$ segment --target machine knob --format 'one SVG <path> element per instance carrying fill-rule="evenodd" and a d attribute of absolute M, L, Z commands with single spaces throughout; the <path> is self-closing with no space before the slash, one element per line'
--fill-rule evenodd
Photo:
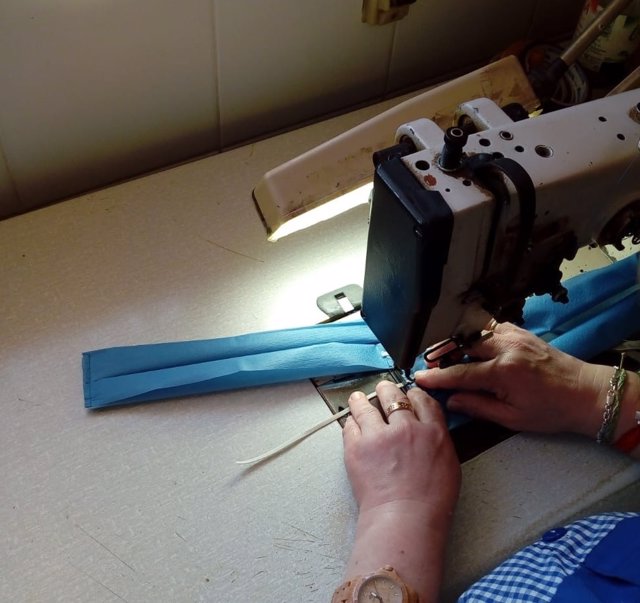
<path fill-rule="evenodd" d="M 447 171 L 454 171 L 460 167 L 463 153 L 463 149 L 468 139 L 468 134 L 460 127 L 454 126 L 447 129 L 444 135 L 444 145 L 439 160 L 439 164 L 442 170 Z"/>

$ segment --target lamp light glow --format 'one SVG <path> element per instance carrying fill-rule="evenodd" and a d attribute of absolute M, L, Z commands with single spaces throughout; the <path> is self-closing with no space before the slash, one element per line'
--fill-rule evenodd
<path fill-rule="evenodd" d="M 326 220 L 330 219 L 355 207 L 363 204 L 368 203 L 370 193 L 372 189 L 372 183 L 368 183 L 349 192 L 287 220 L 268 236 L 268 240 L 273 242 L 293 233 L 309 227 Z"/>

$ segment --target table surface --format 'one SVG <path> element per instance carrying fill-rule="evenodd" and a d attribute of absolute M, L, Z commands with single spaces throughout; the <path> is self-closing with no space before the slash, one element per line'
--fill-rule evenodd
<path fill-rule="evenodd" d="M 263 451 L 329 416 L 327 407 L 309 381 L 88 412 L 83 406 L 81 353 L 110 346 L 219 337 L 269 329 L 312 324 L 323 318 L 314 302 L 319 295 L 348 283 L 362 283 L 368 208 L 356 208 L 338 220 L 269 244 L 251 198 L 251 190 L 265 171 L 377 113 L 387 103 L 115 186 L 0 223 L 0 279 L 3 291 L 0 316 L 1 487 L 0 494 L 0 599 L 4 601 L 172 601 L 327 601 L 341 578 L 355 527 L 356 509 L 343 466 L 340 427 L 334 424 L 270 462 L 246 469 L 233 462 Z M 497 561 L 545 529 L 592 507 L 637 479 L 638 467 L 627 459 L 579 439 L 517 435 L 463 465 L 464 484 L 451 543 L 443 600 L 447 600 Z"/>

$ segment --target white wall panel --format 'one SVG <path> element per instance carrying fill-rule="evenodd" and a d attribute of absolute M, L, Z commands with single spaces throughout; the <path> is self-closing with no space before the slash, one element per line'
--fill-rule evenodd
<path fill-rule="evenodd" d="M 418 81 L 427 81 L 482 62 L 508 47 L 514 41 L 525 39 L 535 8 L 536 0 L 519 0 L 515 2 L 496 0 L 454 2 L 426 0 L 419 0 L 411 7 L 409 16 L 398 23 L 398 27 L 391 64 L 390 88 L 395 89 L 414 85 Z"/>
<path fill-rule="evenodd" d="M 0 159 L 0 218 L 105 184 L 285 129 L 419 86 L 481 63 L 517 40 L 555 36 L 572 30 L 583 0 L 495 0 L 455 2 L 448 0 L 419 0 L 410 7 L 409 16 L 393 25 L 371 26 L 361 23 L 361 0 L 92 0 L 0 0 L 0 146 L 5 152 L 5 163 Z"/>
<path fill-rule="evenodd" d="M 212 10 L 210 0 L 122 0 L 82 2 L 75 0 L 3 0 L 0 9 L 0 139 L 19 194 L 25 205 L 35 205 L 182 159 L 218 146 Z"/>
<path fill-rule="evenodd" d="M 220 103 L 223 144 L 228 145 L 247 138 L 272 131 L 374 98 L 384 92 L 394 26 L 372 27 L 361 22 L 361 0 L 326 0 L 319 2 L 292 0 L 214 0 L 216 11 Z"/>

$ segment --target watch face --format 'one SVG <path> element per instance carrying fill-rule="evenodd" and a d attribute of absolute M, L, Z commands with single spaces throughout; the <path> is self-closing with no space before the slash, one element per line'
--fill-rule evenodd
<path fill-rule="evenodd" d="M 371 576 L 363 582 L 358 590 L 358 594 L 357 603 L 403 603 L 403 591 L 400 585 L 390 577 L 384 576 Z"/>

